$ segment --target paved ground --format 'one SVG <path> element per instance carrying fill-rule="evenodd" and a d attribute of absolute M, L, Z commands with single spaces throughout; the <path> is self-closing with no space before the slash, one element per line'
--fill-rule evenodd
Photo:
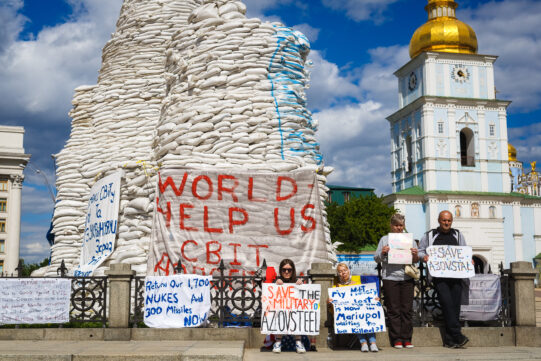
<path fill-rule="evenodd" d="M 257 349 L 244 349 L 243 342 L 233 341 L 128 341 L 124 342 L 100 341 L 0 341 L 0 360 L 23 361 L 119 361 L 127 360 L 146 361 L 194 361 L 213 360 L 238 361 L 299 360 L 320 361 L 370 360 L 394 360 L 401 361 L 436 360 L 440 361 L 453 360 L 541 360 L 541 348 L 513 347 L 473 347 L 466 349 L 456 350 L 446 349 L 442 347 L 419 347 L 412 349 L 397 350 L 388 347 L 377 353 L 362 353 L 358 351 L 334 351 L 326 349 L 301 355 L 289 352 L 275 355 L 271 352 L 261 352 Z"/>

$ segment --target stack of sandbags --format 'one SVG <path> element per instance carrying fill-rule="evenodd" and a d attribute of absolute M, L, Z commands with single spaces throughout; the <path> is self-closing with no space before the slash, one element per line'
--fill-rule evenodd
<path fill-rule="evenodd" d="M 90 188 L 98 179 L 122 169 L 123 173 L 121 192 L 118 237 L 113 255 L 93 274 L 101 275 L 109 263 L 129 263 L 138 274 L 145 273 L 154 210 L 156 173 L 159 166 L 224 167 L 243 169 L 285 171 L 308 167 L 319 172 L 321 201 L 326 197 L 325 176 L 331 169 L 324 169 L 315 136 L 316 125 L 307 109 L 304 90 L 309 76 L 304 64 L 310 47 L 307 39 L 300 33 L 276 23 L 270 24 L 245 17 L 246 7 L 242 2 L 225 0 L 124 0 L 116 31 L 103 50 L 103 62 L 97 85 L 77 87 L 73 100 L 71 136 L 57 158 L 57 201 L 53 218 L 53 232 L 55 236 L 50 267 L 39 270 L 36 275 L 54 275 L 63 259 L 70 270 L 78 264 L 80 255 Z M 334 255 L 327 227 L 327 245 L 331 259 Z"/>

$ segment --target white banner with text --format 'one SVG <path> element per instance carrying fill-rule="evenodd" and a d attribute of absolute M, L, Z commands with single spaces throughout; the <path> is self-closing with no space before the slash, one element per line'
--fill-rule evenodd
<path fill-rule="evenodd" d="M 474 268 L 472 262 L 472 248 L 468 246 L 460 246 L 439 245 L 427 247 L 426 251 L 427 255 L 429 256 L 427 264 L 428 271 L 432 277 L 451 278 L 469 278 L 474 276 L 475 274 Z"/>

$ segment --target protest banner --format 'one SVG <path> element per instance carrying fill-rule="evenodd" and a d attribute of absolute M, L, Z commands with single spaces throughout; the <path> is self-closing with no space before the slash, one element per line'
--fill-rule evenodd
<path fill-rule="evenodd" d="M 33 278 L 27 278 L 23 279 L 17 278 L 0 278 L 0 316 L 0 324 L 29 324 L 62 323 L 69 322 L 70 303 L 71 283 L 71 279 Z"/>
<path fill-rule="evenodd" d="M 337 262 L 346 264 L 350 270 L 351 275 L 377 275 L 377 264 L 374 259 L 374 254 L 337 254 Z"/>
<path fill-rule="evenodd" d="M 319 335 L 320 317 L 320 308 L 321 286 L 318 284 L 304 284 L 302 285 L 290 284 L 277 285 L 264 283 L 262 289 L 262 309 L 261 334 L 308 335 Z"/>
<path fill-rule="evenodd" d="M 211 277 L 189 274 L 178 274 L 170 276 L 147 276 L 145 279 L 145 287 L 144 322 L 147 326 L 158 328 L 172 328 L 197 327 L 203 324 L 207 320 L 211 305 L 210 288 Z"/>
<path fill-rule="evenodd" d="M 385 317 L 383 309 L 379 301 L 375 301 L 378 296 L 377 284 L 373 283 L 331 288 L 327 289 L 329 297 L 332 301 L 334 309 L 334 329 L 336 334 L 359 334 L 381 332 L 385 332 Z"/>
<path fill-rule="evenodd" d="M 147 275 L 168 275 L 174 273 L 174 268 L 179 260 L 185 273 L 209 275 L 218 274 L 218 266 L 223 260 L 227 275 L 253 275 L 265 259 L 268 264 L 278 264 L 286 253 L 291 255 L 299 273 L 306 272 L 314 262 L 327 262 L 327 252 L 316 174 L 307 170 L 284 173 L 254 172 L 241 172 L 228 170 L 162 169 L 159 174 L 151 244 L 147 266 Z"/>
<path fill-rule="evenodd" d="M 472 262 L 472 248 L 468 246 L 458 246 L 441 245 L 437 246 L 431 246 L 426 249 L 426 252 L 429 257 L 428 259 L 427 266 L 430 275 L 434 277 L 453 278 L 469 278 L 474 276 L 475 274 L 474 268 Z"/>
<path fill-rule="evenodd" d="M 110 256 L 114 249 L 117 230 L 117 226 L 119 209 L 120 191 L 121 173 L 117 172 L 100 180 L 91 188 L 82 247 L 79 264 L 74 271 L 74 276 L 79 277 L 91 276 L 94 270 L 104 261 Z"/>
<path fill-rule="evenodd" d="M 413 245 L 413 235 L 410 233 L 388 233 L 388 242 L 390 249 L 388 255 L 388 264 L 412 264 L 412 258 L 411 249 Z"/>

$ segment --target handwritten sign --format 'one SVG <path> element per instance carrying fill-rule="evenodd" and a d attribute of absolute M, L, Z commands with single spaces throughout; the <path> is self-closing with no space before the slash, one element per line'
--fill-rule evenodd
<path fill-rule="evenodd" d="M 468 246 L 456 246 L 442 245 L 440 246 L 430 246 L 425 250 L 429 257 L 427 264 L 427 267 L 431 276 L 435 277 L 450 278 L 469 278 L 474 276 L 475 274 L 474 268 L 472 262 L 472 249 Z"/>
<path fill-rule="evenodd" d="M 121 173 L 119 172 L 103 178 L 99 181 L 91 188 L 84 235 L 79 265 L 74 271 L 74 276 L 79 277 L 83 277 L 90 276 L 97 267 L 110 256 L 114 249 L 117 227 L 119 209 L 120 189 Z"/>
<path fill-rule="evenodd" d="M 368 283 L 359 285 L 332 288 L 328 289 L 329 297 L 333 300 L 334 314 L 334 325 L 335 333 L 340 334 L 345 334 L 352 333 L 359 334 L 381 332 L 386 331 L 384 311 L 379 301 L 375 301 L 378 294 L 376 283 Z"/>
<path fill-rule="evenodd" d="M 278 285 L 274 284 L 263 284 L 262 297 L 262 310 L 261 333 L 266 334 L 309 335 L 319 335 L 320 315 L 320 306 L 321 286 L 318 284 L 301 285 L 291 284 Z"/>
<path fill-rule="evenodd" d="M 69 322 L 70 303 L 71 281 L 68 279 L 44 279 L 40 278 L 14 279 L 0 279 L 0 324 L 28 324 L 61 323 Z"/>
<path fill-rule="evenodd" d="M 190 169 L 162 169 L 158 176 L 155 210 L 151 244 L 147 266 L 147 275 L 168 275 L 174 273 L 174 268 L 179 259 L 185 272 L 206 275 L 219 274 L 218 266 L 223 259 L 228 275 L 252 275 L 261 266 L 264 258 L 268 263 L 278 264 L 285 254 L 291 254 L 298 272 L 306 272 L 314 262 L 327 262 L 327 252 L 316 173 L 312 171 L 298 171 L 286 173 L 248 172 Z"/>
<path fill-rule="evenodd" d="M 412 264 L 412 257 L 411 250 L 413 243 L 413 235 L 410 233 L 388 233 L 388 242 L 390 249 L 388 255 L 388 264 Z"/>
<path fill-rule="evenodd" d="M 210 283 L 211 277 L 205 276 L 181 274 L 170 276 L 147 276 L 145 279 L 145 290 L 144 321 L 147 326 L 159 328 L 172 328 L 197 327 L 203 324 L 207 319 L 211 304 L 210 289 Z"/>

